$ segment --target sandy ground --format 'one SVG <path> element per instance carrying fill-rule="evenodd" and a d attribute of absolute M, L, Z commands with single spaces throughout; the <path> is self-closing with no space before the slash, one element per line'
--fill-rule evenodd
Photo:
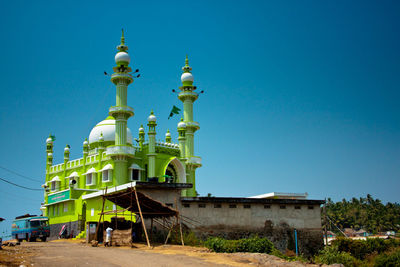
<path fill-rule="evenodd" d="M 250 253 L 236 253 L 232 254 L 218 253 L 213 253 L 204 248 L 175 246 L 176 245 L 158 246 L 149 248 L 142 244 L 135 244 L 136 248 L 120 247 L 93 247 L 80 241 L 58 240 L 49 242 L 22 242 L 20 246 L 4 247 L 0 252 L 0 266 L 54 266 L 58 267 L 71 266 L 147 266 L 151 267 L 155 266 L 159 267 L 176 266 L 198 266 L 202 267 L 217 266 L 236 266 L 240 267 L 251 266 L 318 266 L 294 262 L 287 262 L 274 256 L 264 254 Z"/>

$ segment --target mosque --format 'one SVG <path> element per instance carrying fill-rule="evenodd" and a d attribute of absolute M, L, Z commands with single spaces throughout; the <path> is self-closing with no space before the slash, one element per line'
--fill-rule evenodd
<path fill-rule="evenodd" d="M 176 209 L 182 215 L 197 223 L 192 225 L 187 225 L 199 238 L 205 238 L 210 235 L 218 235 L 233 239 L 247 236 L 252 233 L 269 238 L 282 251 L 292 246 L 294 232 L 299 234 L 298 241 L 300 252 L 306 255 L 322 247 L 321 206 L 325 201 L 307 199 L 307 194 L 283 193 L 272 193 L 249 197 L 198 197 L 196 191 L 196 169 L 202 166 L 200 157 L 194 155 L 194 134 L 201 127 L 193 118 L 193 104 L 199 96 L 193 83 L 194 80 L 187 57 L 182 71 L 180 91 L 177 96 L 183 104 L 183 117 L 177 125 L 178 144 L 172 143 L 169 130 L 165 135 L 165 142 L 156 141 L 157 118 L 152 111 L 148 117 L 147 132 L 143 125 L 138 129 L 138 138 L 133 139 L 131 131 L 127 126 L 127 120 L 134 115 L 134 110 L 127 105 L 128 86 L 138 77 L 137 70 L 132 72 L 127 46 L 122 32 L 121 42 L 118 46 L 111 81 L 116 86 L 116 105 L 109 108 L 109 116 L 94 127 L 83 143 L 83 158 L 69 159 L 70 148 L 67 144 L 64 150 L 64 162 L 53 166 L 53 153 L 54 137 L 50 135 L 46 141 L 46 176 L 44 186 L 44 201 L 41 207 L 43 214 L 49 217 L 51 236 L 56 236 L 62 225 L 68 224 L 72 235 L 79 238 L 87 235 L 99 220 L 101 213 L 114 214 L 117 221 L 117 211 L 122 209 L 114 203 L 104 199 L 111 194 L 119 194 L 125 190 L 137 189 L 159 202 L 164 207 Z"/>
<path fill-rule="evenodd" d="M 88 194 L 93 193 L 105 188 L 115 188 L 135 182 L 170 183 L 181 185 L 181 196 L 196 197 L 195 178 L 196 169 L 202 166 L 200 157 L 194 155 L 194 135 L 199 128 L 199 123 L 193 120 L 193 104 L 198 97 L 193 81 L 192 69 L 189 65 L 188 58 L 186 58 L 185 65 L 182 69 L 180 92 L 177 97 L 183 102 L 183 117 L 177 125 L 178 139 L 178 144 L 172 142 L 169 130 L 165 135 L 165 142 L 156 141 L 156 133 L 157 119 L 153 111 L 148 115 L 147 134 L 143 124 L 139 129 L 137 138 L 133 141 L 131 130 L 127 126 L 127 120 L 134 115 L 134 109 L 127 105 L 128 86 L 135 81 L 137 71 L 133 72 L 130 66 L 130 57 L 122 32 L 121 44 L 116 47 L 118 51 L 115 56 L 116 65 L 111 76 L 111 82 L 116 86 L 116 105 L 109 108 L 109 116 L 95 126 L 83 143 L 83 158 L 69 159 L 70 148 L 67 144 L 64 150 L 64 162 L 53 166 L 53 153 L 54 137 L 50 135 L 46 140 L 47 154 L 45 183 L 41 186 L 45 188 L 44 202 L 41 208 L 44 214 L 50 218 L 50 225 L 90 220 L 95 222 L 101 209 L 101 202 L 98 198 L 84 199 Z M 112 211 L 115 207 L 110 204 L 105 207 Z"/>

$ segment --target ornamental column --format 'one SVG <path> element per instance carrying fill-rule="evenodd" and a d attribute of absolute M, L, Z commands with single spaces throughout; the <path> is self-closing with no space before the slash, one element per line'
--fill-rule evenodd
<path fill-rule="evenodd" d="M 143 144 L 145 141 L 145 132 L 142 124 L 139 129 L 139 145 L 142 150 L 143 148 Z"/>
<path fill-rule="evenodd" d="M 111 76 L 111 80 L 116 87 L 116 105 L 109 108 L 109 115 L 115 118 L 115 146 L 109 146 L 106 153 L 114 160 L 115 164 L 114 169 L 116 185 L 124 184 L 128 182 L 128 157 L 134 157 L 135 151 L 133 147 L 127 144 L 127 119 L 135 114 L 132 107 L 127 106 L 127 86 L 133 82 L 133 78 L 131 74 L 132 70 L 129 66 L 130 61 L 130 57 L 127 52 L 128 48 L 125 44 L 124 35 L 122 31 L 121 44 L 117 48 L 119 52 L 116 53 L 115 60 L 117 66 L 113 68 L 114 72 Z"/>
<path fill-rule="evenodd" d="M 69 160 L 70 150 L 70 145 L 69 147 L 68 143 L 64 149 L 64 179 L 66 176 L 67 164 Z"/>
<path fill-rule="evenodd" d="M 156 158 L 155 147 L 156 139 L 155 141 L 157 123 L 156 122 L 156 117 L 153 112 L 152 110 L 151 113 L 149 117 L 148 118 L 148 125 L 149 129 L 148 136 L 149 140 L 148 151 L 147 157 L 148 155 L 148 178 L 158 178 L 156 177 L 155 176 L 155 164 Z"/>
<path fill-rule="evenodd" d="M 193 103 L 198 99 L 198 94 L 193 90 L 196 90 L 196 86 L 193 86 L 194 77 L 191 72 L 192 69 L 189 65 L 188 59 L 186 56 L 185 65 L 182 69 L 183 73 L 181 76 L 182 86 L 178 88 L 182 91 L 178 95 L 179 100 L 183 101 L 184 117 L 184 122 L 186 125 L 186 133 L 185 152 L 186 162 L 187 182 L 193 184 L 192 188 L 186 191 L 187 196 L 194 197 L 196 196 L 195 177 L 195 172 L 197 168 L 202 166 L 201 163 L 201 158 L 194 155 L 194 135 L 196 131 L 200 129 L 199 123 L 194 121 L 193 120 Z"/>
<path fill-rule="evenodd" d="M 53 159 L 53 144 L 54 138 L 52 135 L 48 135 L 50 136 L 46 139 L 46 181 L 48 181 L 50 169 L 51 165 L 52 167 Z"/>

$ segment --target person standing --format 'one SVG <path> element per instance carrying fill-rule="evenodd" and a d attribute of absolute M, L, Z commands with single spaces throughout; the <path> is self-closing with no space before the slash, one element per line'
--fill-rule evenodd
<path fill-rule="evenodd" d="M 109 226 L 106 230 L 106 236 L 105 247 L 110 246 L 111 246 L 111 241 L 113 229 L 110 227 Z"/>

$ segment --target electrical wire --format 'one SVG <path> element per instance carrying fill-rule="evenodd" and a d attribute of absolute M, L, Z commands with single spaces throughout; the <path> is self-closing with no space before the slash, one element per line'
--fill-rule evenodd
<path fill-rule="evenodd" d="M 5 179 L 0 177 L 0 180 L 15 186 L 25 189 L 35 191 L 41 191 L 44 189 L 39 189 L 31 188 L 16 184 Z"/>
<path fill-rule="evenodd" d="M 1 166 L 0 167 L 0 168 L 16 175 L 29 180 L 37 182 L 42 182 L 41 180 L 37 180 L 26 176 L 18 173 L 16 172 Z"/>

